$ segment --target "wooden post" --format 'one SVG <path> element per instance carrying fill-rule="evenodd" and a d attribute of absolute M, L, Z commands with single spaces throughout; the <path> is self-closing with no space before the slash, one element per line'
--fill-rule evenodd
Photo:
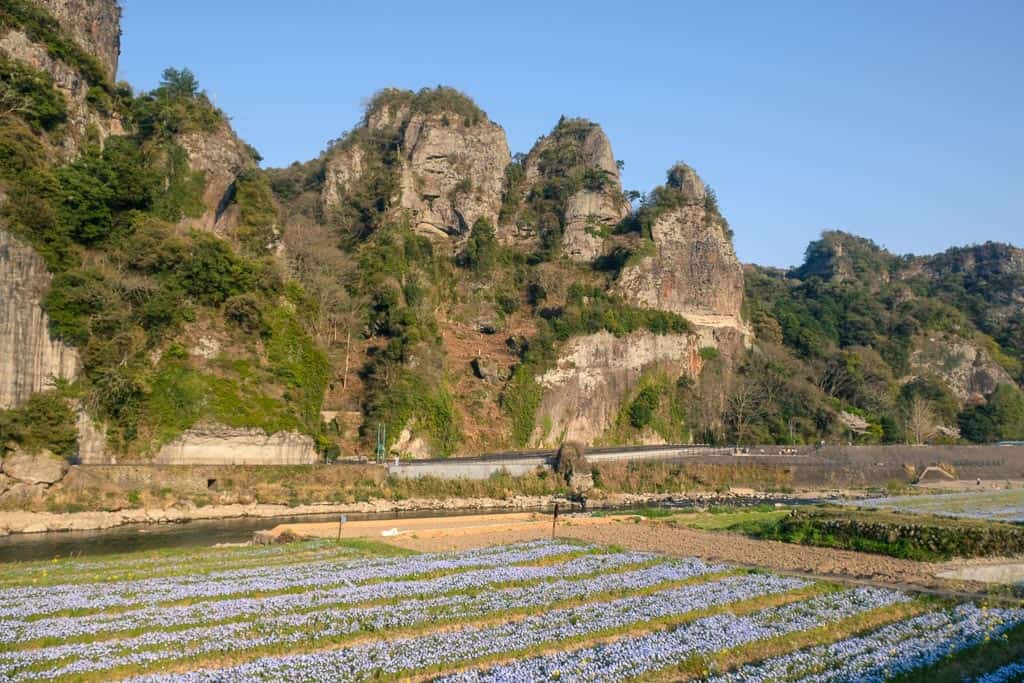
<path fill-rule="evenodd" d="M 559 510 L 559 505 L 556 501 L 554 508 L 553 520 L 552 525 L 552 539 L 555 540 L 555 529 L 557 521 Z"/>
<path fill-rule="evenodd" d="M 343 514 L 339 516 L 338 530 L 337 539 L 340 543 L 341 538 L 342 526 L 347 520 L 346 515 Z"/>

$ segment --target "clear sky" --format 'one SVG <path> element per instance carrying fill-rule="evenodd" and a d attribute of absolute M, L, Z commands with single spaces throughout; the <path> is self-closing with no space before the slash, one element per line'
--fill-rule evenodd
<path fill-rule="evenodd" d="M 1024 4 L 1021 0 L 862 2 L 634 2 L 515 0 L 507 2 L 268 0 L 125 0 L 120 77 L 142 90 L 155 86 L 164 66 L 190 67 L 239 132 L 273 167 L 311 158 L 358 121 L 364 100 L 381 87 L 455 86 L 470 95 L 507 132 L 512 152 L 525 151 L 563 115 L 587 117 L 603 125 L 624 168 L 623 187 L 645 191 L 664 181 L 665 170 L 678 159 L 693 165 L 716 190 L 743 261 L 782 266 L 800 262 L 806 244 L 827 227 L 865 235 L 897 253 L 939 251 L 951 245 L 994 240 L 1024 244 Z"/>

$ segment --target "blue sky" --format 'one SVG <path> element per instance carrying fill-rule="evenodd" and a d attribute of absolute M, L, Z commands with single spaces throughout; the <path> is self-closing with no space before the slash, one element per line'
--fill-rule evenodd
<path fill-rule="evenodd" d="M 274 166 L 311 158 L 358 121 L 364 100 L 379 88 L 452 85 L 468 93 L 507 132 L 512 152 L 525 151 L 563 115 L 587 117 L 602 124 L 624 166 L 623 187 L 645 191 L 664 181 L 665 170 L 678 159 L 690 163 L 716 189 L 742 261 L 781 266 L 799 263 L 807 243 L 824 229 L 838 228 L 866 236 L 898 253 L 939 251 L 952 245 L 995 240 L 1024 245 L 1024 2 L 991 0 L 972 2 L 625 2 L 533 0 L 510 2 L 349 2 L 321 0 L 125 0 L 119 77 L 142 89 L 154 87 L 164 66 L 190 67 L 239 132 Z"/>

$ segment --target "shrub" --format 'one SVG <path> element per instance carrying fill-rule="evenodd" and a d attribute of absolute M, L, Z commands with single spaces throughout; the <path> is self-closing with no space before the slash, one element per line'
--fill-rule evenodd
<path fill-rule="evenodd" d="M 223 308 L 225 319 L 230 323 L 248 334 L 263 333 L 265 326 L 259 300 L 253 293 L 244 293 L 233 296 L 226 300 Z"/>
<path fill-rule="evenodd" d="M 69 402 L 59 390 L 38 393 L 31 395 L 24 404 L 15 409 L 0 410 L 0 455 L 6 443 L 12 442 L 30 452 L 46 449 L 65 457 L 71 457 L 77 450 L 76 416 Z"/>
<path fill-rule="evenodd" d="M 493 227 L 488 219 L 482 217 L 477 220 L 472 227 L 464 252 L 464 263 L 468 268 L 481 275 L 486 274 L 492 270 L 498 259 L 499 247 Z"/>

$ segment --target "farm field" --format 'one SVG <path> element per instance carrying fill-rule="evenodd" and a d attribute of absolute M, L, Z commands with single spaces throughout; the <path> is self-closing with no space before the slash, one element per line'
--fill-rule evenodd
<path fill-rule="evenodd" d="M 456 681 L 566 681 L 707 680 L 722 681 L 1019 680 L 1019 662 L 1024 656 L 1024 604 L 985 604 L 926 597 L 870 586 L 847 586 L 681 558 L 566 540 L 537 541 L 446 553 L 414 553 L 374 542 L 320 540 L 282 546 L 176 551 L 0 566 L 0 680 L 7 681 Z"/>
<path fill-rule="evenodd" d="M 1024 522 L 1024 488 L 1006 489 L 1006 490 L 897 496 L 851 501 L 846 503 L 860 507 L 885 509 L 894 511 L 1010 522 Z"/>

